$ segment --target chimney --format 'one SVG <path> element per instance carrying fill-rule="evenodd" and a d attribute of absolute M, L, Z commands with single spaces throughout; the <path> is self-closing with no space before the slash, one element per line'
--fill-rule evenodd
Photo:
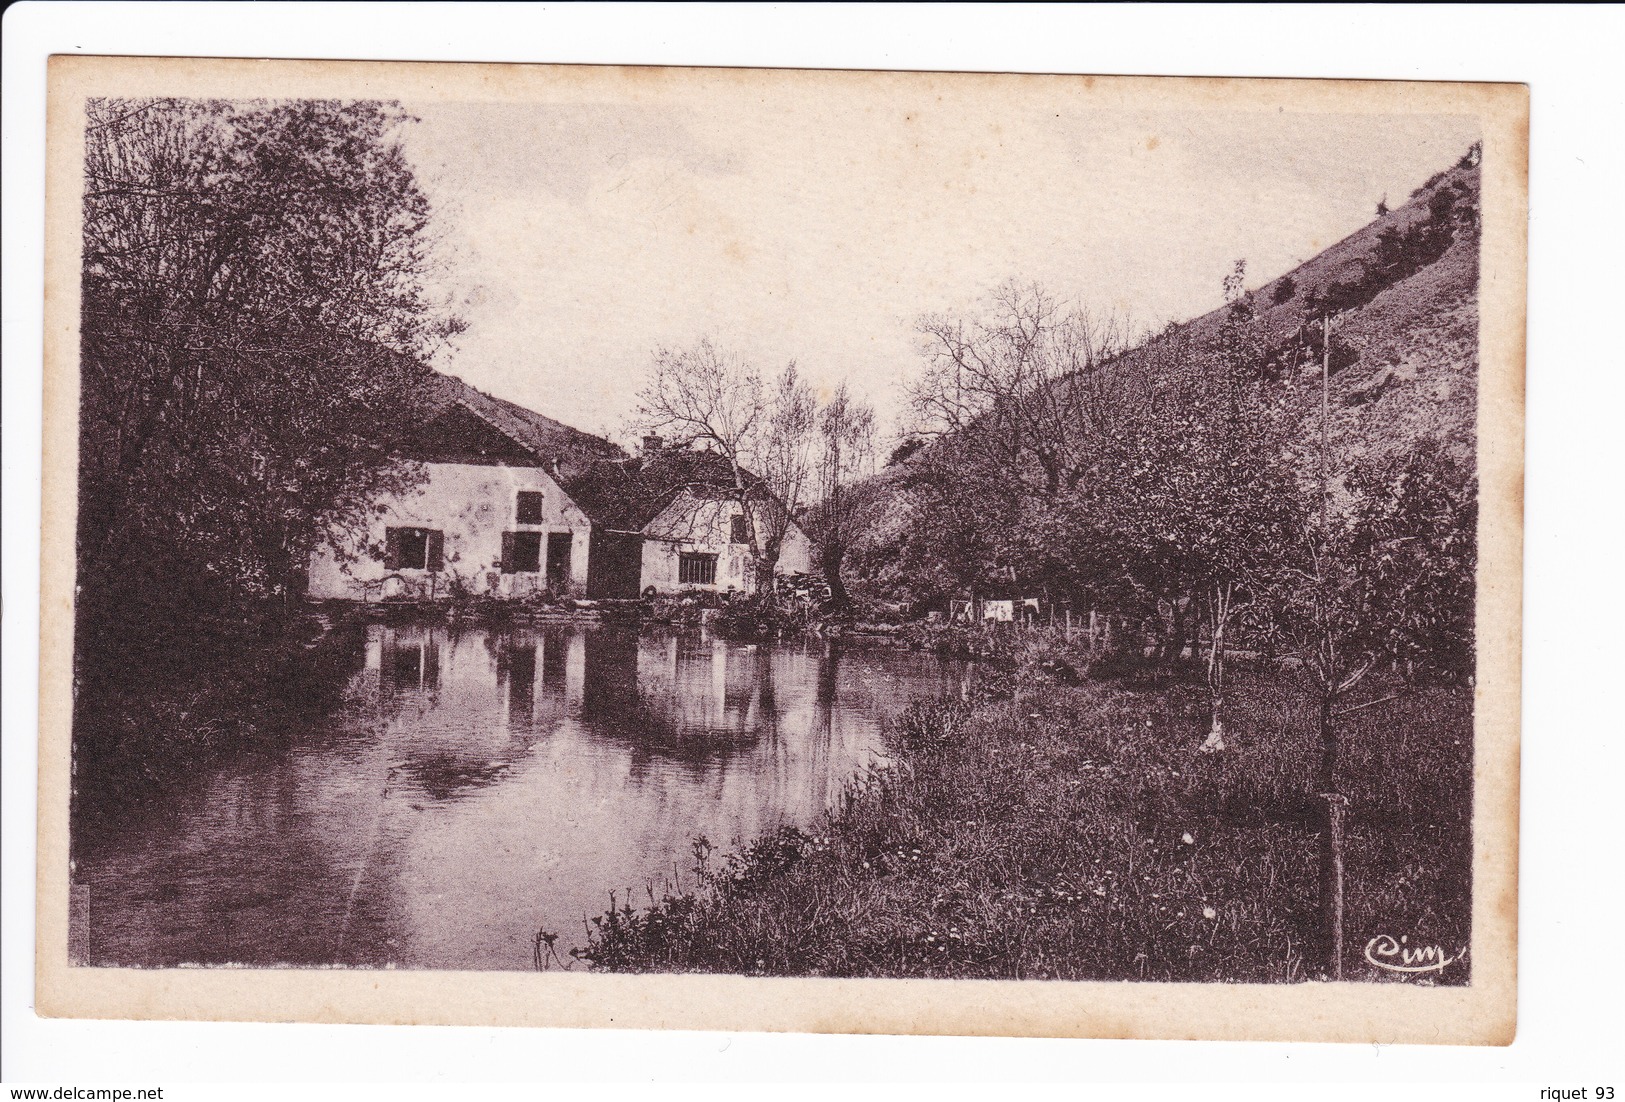
<path fill-rule="evenodd" d="M 642 450 L 643 454 L 646 458 L 659 451 L 663 446 L 663 440 L 661 436 L 651 433 L 643 436 L 642 441 Z"/>

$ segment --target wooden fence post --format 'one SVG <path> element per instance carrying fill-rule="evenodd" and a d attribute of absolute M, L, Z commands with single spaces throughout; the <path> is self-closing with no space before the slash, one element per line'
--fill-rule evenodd
<path fill-rule="evenodd" d="M 1326 829 L 1322 836 L 1321 873 L 1321 910 L 1328 976 L 1333 981 L 1341 981 L 1343 977 L 1344 931 L 1345 917 L 1344 894 L 1345 861 L 1344 818 L 1348 804 L 1347 798 L 1334 791 L 1320 794 L 1326 803 Z"/>

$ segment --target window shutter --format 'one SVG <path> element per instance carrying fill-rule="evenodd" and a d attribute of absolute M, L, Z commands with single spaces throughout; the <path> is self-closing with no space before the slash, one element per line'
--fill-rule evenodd
<path fill-rule="evenodd" d="M 427 569 L 432 572 L 438 572 L 444 569 L 443 532 L 439 530 L 429 530 L 427 537 Z"/>
<path fill-rule="evenodd" d="M 391 527 L 386 529 L 385 558 L 385 568 L 392 571 L 400 569 L 400 529 Z"/>
<path fill-rule="evenodd" d="M 515 556 L 515 533 L 511 531 L 502 532 L 501 573 L 513 573 Z"/>

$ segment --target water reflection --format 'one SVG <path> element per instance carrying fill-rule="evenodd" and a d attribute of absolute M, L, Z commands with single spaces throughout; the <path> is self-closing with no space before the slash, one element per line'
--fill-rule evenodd
<path fill-rule="evenodd" d="M 493 969 L 527 967 L 533 930 L 544 925 L 579 944 L 584 914 L 604 910 L 610 889 L 642 890 L 687 867 L 690 840 L 700 832 L 725 845 L 785 822 L 810 823 L 878 752 L 881 720 L 912 697 L 934 695 L 958 674 L 934 658 L 883 648 L 841 650 L 833 644 L 743 645 L 710 638 L 563 627 L 505 632 L 375 624 L 369 628 L 338 709 L 300 731 L 279 751 L 247 754 L 199 773 L 177 797 L 170 816 L 135 819 L 80 853 L 75 874 L 92 963 L 327 963 Z"/>

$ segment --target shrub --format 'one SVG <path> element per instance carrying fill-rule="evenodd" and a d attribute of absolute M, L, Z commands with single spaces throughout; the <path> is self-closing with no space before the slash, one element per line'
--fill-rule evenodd
<path fill-rule="evenodd" d="M 924 445 L 924 440 L 915 437 L 904 440 L 892 451 L 886 462 L 886 467 L 894 466 L 904 462 L 918 452 Z"/>

